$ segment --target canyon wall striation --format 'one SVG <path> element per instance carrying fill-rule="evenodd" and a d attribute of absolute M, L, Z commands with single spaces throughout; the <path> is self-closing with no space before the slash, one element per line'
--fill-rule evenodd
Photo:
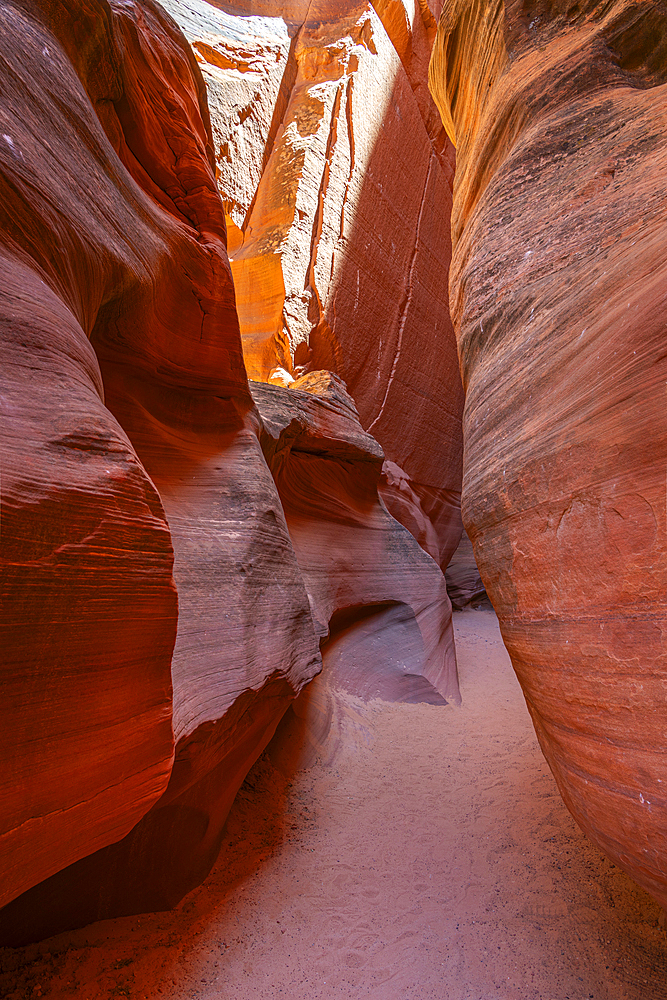
<path fill-rule="evenodd" d="M 453 0 L 442 13 L 431 65 L 431 87 L 457 151 L 452 227 L 454 245 L 450 291 L 466 393 L 465 417 L 464 521 L 532 715 L 538 737 L 567 804 L 584 831 L 620 866 L 667 907 L 666 681 L 667 573 L 665 482 L 667 435 L 665 327 L 665 238 L 667 27 L 663 5 L 619 2 L 570 4 L 553 0 Z"/>
<path fill-rule="evenodd" d="M 380 499 L 383 454 L 374 438 L 362 430 L 354 403 L 337 377 L 328 371 L 310 373 L 293 382 L 289 389 L 258 383 L 250 383 L 262 422 L 260 441 L 278 488 L 292 542 L 309 595 L 316 631 L 325 644 L 330 663 L 334 644 L 338 646 L 336 682 L 361 697 L 381 697 L 390 701 L 412 700 L 412 696 L 435 703 L 460 702 L 451 624 L 451 612 L 445 579 L 437 564 L 416 544 L 412 535 L 388 513 Z M 371 623 L 372 641 L 366 639 Z M 351 645 L 362 647 L 352 653 Z"/>
<path fill-rule="evenodd" d="M 319 669 L 320 657 L 305 591 L 272 477 L 261 455 L 243 360 L 225 237 L 224 214 L 215 183 L 205 92 L 195 59 L 176 26 L 156 3 L 7 4 L 12 30 L 2 32 L 3 104 L 2 171 L 3 332 L 9 352 L 6 461 L 3 468 L 2 578 L 8 629 L 3 648 L 3 755 L 7 763 L 2 796 L 3 904 L 40 882 L 45 896 L 2 911 L 8 935 L 34 934 L 66 923 L 176 900 L 214 857 L 226 808 L 292 698 Z M 218 768 L 218 789 L 211 795 L 211 774 Z"/>
<path fill-rule="evenodd" d="M 281 17 L 233 16 L 193 0 L 177 10 L 195 48 L 155 0 L 15 0 L 2 8 L 9 30 L 0 31 L 3 106 L 0 110 L 0 329 L 3 340 L 2 596 L 3 600 L 0 850 L 0 941 L 14 945 L 99 918 L 172 906 L 206 875 L 218 851 L 230 802 L 291 702 L 321 668 L 321 642 L 337 682 L 362 696 L 442 702 L 459 699 L 449 603 L 441 570 L 386 508 L 400 515 L 441 565 L 459 534 L 461 386 L 446 309 L 451 152 L 414 66 L 425 61 L 426 13 L 412 34 L 406 6 L 387 4 L 400 57 L 372 6 L 341 2 L 307 14 L 298 2 Z M 268 317 L 279 292 L 281 317 L 295 315 L 302 325 L 265 326 L 265 346 L 259 352 L 247 317 Z M 394 144 L 409 151 L 397 168 L 386 155 Z M 408 168 L 419 178 L 418 192 L 399 177 Z M 362 128 L 365 112 L 379 134 Z M 433 221 L 425 198 L 439 206 Z M 412 436 L 403 452 L 400 431 Z"/>
<path fill-rule="evenodd" d="M 382 494 L 392 514 L 419 538 L 444 570 L 460 539 L 461 418 L 462 402 L 456 346 L 449 316 L 446 270 L 451 253 L 450 218 L 454 153 L 427 87 L 428 63 L 436 22 L 426 3 L 397 0 L 318 0 L 278 5 L 262 0 L 212 6 L 204 0 L 163 0 L 193 45 L 209 93 L 218 182 L 227 215 L 230 251 L 246 365 L 251 379 L 285 385 L 307 372 L 328 369 L 342 378 L 355 402 L 362 425 L 381 443 L 388 464 Z"/>

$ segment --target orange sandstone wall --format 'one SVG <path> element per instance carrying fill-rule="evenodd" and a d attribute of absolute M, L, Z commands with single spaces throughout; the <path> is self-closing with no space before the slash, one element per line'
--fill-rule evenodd
<path fill-rule="evenodd" d="M 321 666 L 319 639 L 326 640 L 336 675 L 366 696 L 457 701 L 459 697 L 449 604 L 441 571 L 385 507 L 402 506 L 442 562 L 457 533 L 460 390 L 442 280 L 449 246 L 430 210 L 446 218 L 448 149 L 417 74 L 405 76 L 424 56 L 424 38 L 398 57 L 373 9 L 363 4 L 305 12 L 298 3 L 284 21 L 243 21 L 226 19 L 234 44 L 219 41 L 220 10 L 206 6 L 194 50 L 205 63 L 216 133 L 212 134 L 202 72 L 177 25 L 154 0 L 19 0 L 2 8 L 10 29 L 0 33 L 3 103 L 0 139 L 0 332 L 5 353 L 1 587 L 6 615 L 0 666 L 3 693 L 0 790 L 1 942 L 13 945 L 103 917 L 171 906 L 206 875 L 219 849 L 226 817 L 237 789 L 290 703 Z M 289 228 L 280 191 L 270 206 L 285 222 L 272 259 L 257 253 L 258 265 L 305 279 L 308 302 L 323 296 L 310 332 L 286 340 L 284 386 L 261 385 L 249 390 L 243 356 L 256 357 L 238 313 L 226 242 L 228 221 L 237 263 L 271 228 L 257 206 L 280 178 L 270 165 L 277 149 L 295 185 L 283 194 L 295 210 Z M 393 169 L 386 150 L 414 130 L 416 145 L 401 166 L 419 174 L 418 194 Z M 241 316 L 271 311 L 271 294 L 258 280 L 241 294 Z M 355 386 L 355 402 L 331 373 L 303 372 L 323 356 Z M 365 103 L 379 134 L 364 133 L 360 85 L 372 87 Z M 357 408 L 384 439 L 392 462 L 360 423 Z"/>
<path fill-rule="evenodd" d="M 174 23 L 151 1 L 53 3 L 45 1 L 4 6 L 0 72 L 5 73 L 0 150 L 0 296 L 5 412 L 2 481 L 2 760 L 0 859 L 2 871 L 3 938 L 17 941 L 101 916 L 172 903 L 199 878 L 214 856 L 230 800 L 292 698 L 319 669 L 320 657 L 306 595 L 274 483 L 262 456 L 244 367 L 225 237 L 224 212 L 215 184 L 205 91 L 194 57 Z"/>
<path fill-rule="evenodd" d="M 433 536 L 427 549 L 444 570 L 460 538 L 461 425 L 462 391 L 448 305 L 447 270 L 451 254 L 449 223 L 454 155 L 425 81 L 436 21 L 427 5 L 393 0 L 326 0 L 278 5 L 257 0 L 212 5 L 202 0 L 163 0 L 192 43 L 208 89 L 214 136 L 218 184 L 226 208 L 244 354 L 250 378 L 285 385 L 307 372 L 326 369 L 341 376 L 354 400 L 363 426 L 380 442 L 389 463 L 382 494 L 391 512 L 420 537 Z"/>
<path fill-rule="evenodd" d="M 667 435 L 665 327 L 665 185 L 667 181 L 665 14 L 659 4 L 528 2 L 455 0 L 445 6 L 431 65 L 431 87 L 458 152 L 452 223 L 454 245 L 450 293 L 466 391 L 463 517 L 544 750 L 569 809 L 594 841 L 663 904 L 667 906 L 667 820 L 666 767 L 667 688 L 666 631 L 667 552 L 665 490 Z"/>

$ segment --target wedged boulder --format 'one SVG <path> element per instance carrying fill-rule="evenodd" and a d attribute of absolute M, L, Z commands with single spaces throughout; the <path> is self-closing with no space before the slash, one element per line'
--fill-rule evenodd
<path fill-rule="evenodd" d="M 424 81 L 435 24 L 428 5 L 364 0 L 320 0 L 277 6 L 261 0 L 212 5 L 200 0 L 164 0 L 191 40 L 208 87 L 217 160 L 217 177 L 232 238 L 230 246 L 245 358 L 250 378 L 284 385 L 310 371 L 329 369 L 343 378 L 356 404 L 362 424 L 379 441 L 388 459 L 400 468 L 420 509 L 416 518 L 431 520 L 444 569 L 460 538 L 461 427 L 462 393 L 455 342 L 448 313 L 447 270 L 450 258 L 449 220 L 454 155 Z M 406 509 L 398 502 L 394 516 Z"/>
<path fill-rule="evenodd" d="M 661 903 L 667 905 L 667 796 L 665 792 L 667 704 L 667 555 L 665 489 L 667 426 L 664 312 L 667 280 L 664 190 L 667 182 L 665 9 L 661 4 L 456 2 L 445 7 L 431 64 L 431 86 L 457 148 L 450 299 L 466 387 L 464 519 L 489 596 L 494 604 L 542 746 L 568 807 L 587 834 Z"/>
<path fill-rule="evenodd" d="M 306 594 L 273 482 L 256 439 L 257 419 L 248 389 L 225 242 L 224 210 L 215 184 L 213 150 L 203 81 L 192 52 L 174 22 L 151 0 L 44 2 L 3 6 L 2 71 L 7 73 L 0 152 L 1 329 L 6 342 L 7 458 L 3 465 L 3 588 L 8 596 L 8 641 L 3 641 L 3 828 L 0 839 L 4 878 L 0 933 L 3 943 L 18 943 L 94 919 L 172 904 L 203 876 L 215 856 L 230 800 L 292 698 L 321 666 Z"/>
<path fill-rule="evenodd" d="M 260 440 L 277 485 L 290 534 L 306 586 L 317 631 L 326 643 L 323 650 L 325 664 L 343 687 L 363 697 L 382 697 L 389 700 L 412 700 L 419 693 L 424 699 L 460 701 L 451 620 L 451 609 L 442 572 L 403 526 L 388 514 L 378 495 L 383 455 L 378 443 L 361 428 L 355 406 L 341 382 L 329 372 L 313 372 L 294 382 L 289 389 L 252 382 L 250 386 L 262 420 Z"/>

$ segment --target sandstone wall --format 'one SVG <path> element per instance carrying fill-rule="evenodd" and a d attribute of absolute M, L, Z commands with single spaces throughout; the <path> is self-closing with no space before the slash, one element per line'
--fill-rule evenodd
<path fill-rule="evenodd" d="M 667 181 L 665 15 L 659 4 L 530 2 L 457 0 L 445 7 L 431 64 L 431 86 L 458 152 L 452 225 L 454 243 L 450 293 L 466 391 L 463 517 L 546 756 L 569 808 L 592 840 L 666 906 L 667 902 L 667 799 L 665 795 L 667 684 L 665 643 L 667 562 L 665 488 L 666 431 L 664 306 L 666 293 L 664 188 Z"/>
<path fill-rule="evenodd" d="M 2 595 L 9 616 L 1 650 L 3 691 L 0 794 L 1 942 L 13 945 L 103 917 L 171 906 L 206 875 L 217 854 L 228 810 L 242 780 L 292 700 L 322 666 L 318 641 L 328 639 L 332 671 L 363 695 L 454 702 L 458 696 L 449 604 L 441 571 L 379 500 L 394 489 L 387 470 L 399 476 L 413 516 L 437 536 L 432 553 L 441 560 L 456 533 L 459 384 L 435 273 L 448 261 L 448 243 L 427 220 L 426 201 L 442 186 L 448 154 L 417 76 L 408 83 L 409 49 L 397 56 L 372 8 L 351 4 L 316 21 L 294 4 L 294 21 L 234 20 L 193 0 L 182 6 L 202 35 L 195 50 L 222 88 L 209 87 L 217 124 L 213 140 L 202 73 L 179 28 L 154 0 L 19 0 L 2 8 L 11 30 L 0 32 L 3 103 L 0 139 L 0 329 L 9 362 L 2 372 L 7 446 L 2 479 Z M 307 187 L 329 170 L 353 150 L 354 134 L 353 59 L 365 65 L 363 80 L 416 130 L 422 192 L 406 187 L 406 217 L 396 213 L 400 182 L 386 164 L 371 185 L 367 221 L 381 208 L 385 182 L 391 194 L 378 239 L 415 224 L 415 241 L 402 239 L 383 271 L 366 267 L 362 299 L 375 294 L 394 341 L 384 356 L 362 323 L 358 340 L 383 390 L 358 391 L 370 424 L 389 427 L 386 440 L 400 442 L 398 419 L 414 440 L 403 459 L 420 481 L 385 461 L 383 449 L 362 429 L 354 402 L 330 373 L 303 375 L 290 353 L 288 388 L 263 384 L 250 393 L 242 354 L 255 357 L 239 325 L 225 229 L 242 251 L 255 237 L 246 226 L 272 176 L 268 165 L 278 146 L 297 173 L 301 168 L 297 147 L 281 146 L 289 117 L 311 159 L 306 187 L 295 185 L 296 225 L 302 196 L 315 232 L 330 208 Z M 340 233 L 301 270 L 319 296 L 316 260 L 337 260 L 345 275 L 365 245 Z M 364 181 L 347 162 L 330 212 L 343 230 L 342 178 L 360 216 Z M 320 287 L 330 306 L 351 291 L 335 270 Z M 324 308 L 306 340 L 311 368 L 325 339 Z M 240 309 L 267 310 L 272 296 L 257 282 Z M 350 330 L 344 376 L 364 370 Z M 426 428 L 443 436 L 443 472 Z M 399 75 L 397 98 L 380 75 L 386 69 Z M 219 40 L 221 18 L 235 37 L 227 48 Z M 379 156 L 379 144 L 364 136 L 365 157 Z M 224 175 L 227 154 L 245 169 Z M 300 262 L 275 255 L 285 273 Z M 348 137 L 335 152 L 337 121 Z M 419 340 L 424 346 L 413 366 L 408 354 Z M 230 110 L 248 99 L 251 115 Z M 382 284 L 403 278 L 400 294 Z M 288 225 L 284 239 L 301 252 Z"/>
<path fill-rule="evenodd" d="M 451 608 L 442 571 L 380 502 L 382 452 L 374 438 L 362 430 L 353 401 L 335 376 L 328 372 L 313 372 L 295 381 L 289 389 L 258 383 L 250 383 L 262 422 L 260 440 L 277 485 L 296 555 L 307 589 L 316 629 L 330 653 L 334 639 L 339 647 L 337 679 L 348 691 L 393 701 L 408 699 L 417 690 L 420 698 L 460 703 L 451 620 Z M 375 620 L 372 643 L 363 643 L 364 653 L 342 654 L 342 632 L 353 633 L 357 642 L 370 618 Z"/>
<path fill-rule="evenodd" d="M 10 364 L 3 372 L 8 400 L 3 465 L 2 585 L 7 628 L 2 650 L 2 903 L 41 881 L 44 890 L 3 911 L 3 930 L 10 939 L 178 898 L 214 857 L 226 808 L 292 698 L 319 668 L 320 658 L 305 591 L 273 481 L 259 448 L 243 360 L 225 240 L 225 217 L 215 184 L 204 86 L 189 46 L 157 3 L 8 3 L 2 11 L 12 29 L 2 31 L 3 125 L 0 139 L 2 328 Z M 69 865 L 96 852 L 83 871 Z"/>
<path fill-rule="evenodd" d="M 428 522 L 436 540 L 431 552 L 444 570 L 460 538 L 461 423 L 462 393 L 448 306 L 447 269 L 451 253 L 449 230 L 454 154 L 426 85 L 428 61 L 436 23 L 427 5 L 404 0 L 327 0 L 279 5 L 253 0 L 214 7 L 202 0 L 163 0 L 193 45 L 209 91 L 219 187 L 226 207 L 232 263 L 246 363 L 251 378 L 286 385 L 306 372 L 327 369 L 342 377 L 356 404 L 363 427 L 373 434 L 409 485 L 416 508 L 404 523 Z M 382 493 L 393 515 L 401 519 L 406 508 L 389 473 Z"/>

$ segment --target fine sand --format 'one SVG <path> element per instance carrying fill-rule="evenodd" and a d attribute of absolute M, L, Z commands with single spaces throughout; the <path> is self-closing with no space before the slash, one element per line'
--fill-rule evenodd
<path fill-rule="evenodd" d="M 0 997 L 15 1000 L 41 996 L 96 1000 L 109 997 L 238 1000 L 373 998 L 379 1000 L 649 1000 L 667 997 L 667 941 L 657 905 L 584 838 L 563 806 L 539 748 L 490 608 L 454 615 L 463 707 L 361 701 L 348 694 L 329 691 L 323 678 L 302 715 L 315 720 L 306 726 L 291 712 L 266 754 L 259 760 L 237 798 L 218 863 L 206 882 L 171 912 L 103 922 L 25 949 L 0 951 Z"/>

